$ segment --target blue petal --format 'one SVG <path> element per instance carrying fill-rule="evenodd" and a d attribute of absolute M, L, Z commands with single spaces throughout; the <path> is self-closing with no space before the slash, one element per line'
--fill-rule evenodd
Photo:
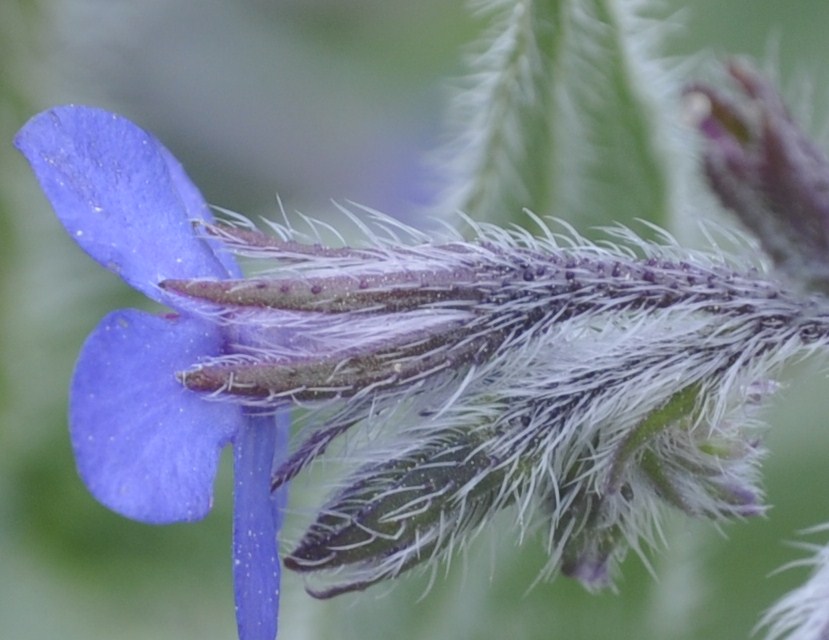
<path fill-rule="evenodd" d="M 157 145 L 167 166 L 173 185 L 185 208 L 185 214 L 192 232 L 192 222 L 198 220 L 210 222 L 214 221 L 214 217 L 199 190 L 186 174 L 181 164 L 161 143 L 156 140 Z M 228 251 L 221 241 L 204 238 L 198 238 L 201 242 L 206 243 L 224 268 L 228 276 L 235 278 L 242 277 L 242 272 L 233 254 Z M 208 275 L 221 275 L 217 274 L 197 274 L 201 276 Z"/>
<path fill-rule="evenodd" d="M 202 356 L 219 354 L 222 338 L 217 328 L 200 320 L 184 318 L 164 318 L 133 310 L 122 310 L 107 315 L 90 336 L 82 349 L 72 381 L 69 412 L 71 436 L 79 472 L 92 494 L 102 503 L 118 513 L 143 522 L 159 524 L 200 519 L 211 509 L 212 487 L 222 446 L 229 442 L 244 422 L 242 410 L 234 405 L 207 401 L 202 397 L 183 388 L 175 378 L 175 372 L 189 368 Z"/>
<path fill-rule="evenodd" d="M 53 108 L 34 117 L 18 133 L 14 143 L 28 160 L 43 190 L 68 233 L 98 262 L 153 299 L 162 301 L 163 295 L 156 285 L 165 278 L 224 277 L 237 270 L 230 255 L 214 252 L 216 244 L 197 237 L 193 231 L 192 220 L 211 218 L 202 198 L 169 152 L 152 136 L 124 118 L 99 109 L 75 106 Z"/>
<path fill-rule="evenodd" d="M 280 566 L 277 541 L 286 494 L 285 486 L 274 494 L 270 489 L 273 470 L 282 457 L 286 446 L 289 420 L 285 412 L 274 417 L 249 415 L 247 424 L 234 439 L 235 483 L 234 528 L 234 577 L 237 623 L 240 640 L 272 640 L 276 637 L 279 597 Z"/>

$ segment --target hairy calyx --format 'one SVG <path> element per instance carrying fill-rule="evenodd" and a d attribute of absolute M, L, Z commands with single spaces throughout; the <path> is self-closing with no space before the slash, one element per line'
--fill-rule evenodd
<path fill-rule="evenodd" d="M 240 254 L 274 261 L 279 270 L 237 281 L 167 280 L 160 286 L 214 320 L 227 325 L 228 353 L 178 373 L 185 387 L 222 399 L 269 408 L 298 403 L 324 412 L 324 424 L 315 426 L 273 477 L 275 488 L 297 474 L 338 436 L 356 425 L 383 425 L 376 449 L 343 483 L 286 561 L 288 568 L 317 575 L 337 574 L 341 580 L 309 589 L 323 598 L 368 586 L 465 544 L 500 508 L 516 508 L 518 526 L 544 525 L 551 570 L 560 569 L 594 588 L 609 583 L 616 561 L 642 538 L 649 541 L 662 504 L 716 520 L 762 512 L 755 470 L 762 451 L 750 411 L 771 369 L 789 357 L 828 342 L 829 310 L 823 298 L 790 294 L 754 269 L 738 269 L 715 258 L 649 244 L 621 231 L 625 245 L 601 247 L 578 238 L 555 236 L 544 226 L 541 239 L 482 225 L 473 241 L 426 242 L 414 231 L 415 243 L 375 238 L 371 249 L 332 248 L 298 242 L 285 229 L 276 237 L 248 230 L 209 228 Z"/>

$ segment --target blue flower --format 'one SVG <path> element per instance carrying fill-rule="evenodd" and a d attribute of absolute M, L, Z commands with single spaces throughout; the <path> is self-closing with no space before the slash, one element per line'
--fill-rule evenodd
<path fill-rule="evenodd" d="M 222 447 L 232 442 L 234 452 L 235 491 L 233 549 L 237 624 L 242 640 L 271 640 L 276 634 L 280 568 L 276 545 L 284 495 L 270 491 L 273 467 L 285 448 L 287 416 L 257 413 L 254 409 L 226 402 L 212 402 L 182 386 L 175 375 L 204 359 L 227 353 L 231 340 L 228 328 L 189 311 L 157 285 L 171 278 L 227 278 L 241 275 L 233 256 L 212 240 L 193 233 L 193 222 L 212 220 L 206 204 L 177 161 L 156 139 L 121 116 L 88 107 L 64 106 L 41 113 L 27 123 L 15 139 L 67 232 L 91 257 L 148 297 L 178 311 L 162 317 L 131 309 L 116 311 L 106 316 L 88 338 L 80 354 L 71 385 L 69 415 L 71 438 L 80 475 L 96 499 L 118 513 L 141 522 L 161 524 L 202 519 L 212 507 L 212 487 Z"/>

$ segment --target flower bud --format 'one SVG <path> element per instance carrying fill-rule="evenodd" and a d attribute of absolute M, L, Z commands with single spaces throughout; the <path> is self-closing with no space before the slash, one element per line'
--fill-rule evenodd
<path fill-rule="evenodd" d="M 806 286 L 825 292 L 829 291 L 829 162 L 824 152 L 811 142 L 793 120 L 776 88 L 772 83 L 744 64 L 735 61 L 727 69 L 736 91 L 731 97 L 711 87 L 700 85 L 690 88 L 688 95 L 704 107 L 697 118 L 697 126 L 704 139 L 703 160 L 709 183 L 722 202 L 756 235 L 767 254 L 794 280 Z"/>
<path fill-rule="evenodd" d="M 360 468 L 347 482 L 345 487 L 324 508 L 298 545 L 285 559 L 285 565 L 292 570 L 308 573 L 346 567 L 348 579 L 345 583 L 320 590 L 308 590 L 315 596 L 325 598 L 349 591 L 360 590 L 383 579 L 395 576 L 437 554 L 458 535 L 475 527 L 498 499 L 504 476 L 496 461 L 482 450 L 482 435 L 466 431 L 447 433 L 427 444 L 409 450 L 387 462 Z"/>

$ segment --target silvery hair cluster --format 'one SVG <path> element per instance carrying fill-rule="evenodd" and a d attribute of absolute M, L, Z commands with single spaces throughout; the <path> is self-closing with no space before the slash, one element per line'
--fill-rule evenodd
<path fill-rule="evenodd" d="M 372 226 L 352 216 L 367 236 L 364 248 L 326 247 L 282 226 L 267 235 L 238 225 L 205 227 L 237 253 L 268 262 L 269 272 L 241 280 L 167 280 L 161 286 L 243 335 L 233 353 L 206 361 L 178 375 L 185 387 L 266 411 L 292 404 L 310 408 L 308 436 L 274 475 L 275 487 L 296 475 L 337 437 L 353 427 L 374 434 L 374 444 L 356 454 L 363 462 L 345 478 L 285 561 L 288 567 L 321 579 L 310 591 L 321 598 L 363 588 L 440 557 L 466 543 L 501 509 L 512 509 L 519 536 L 538 530 L 550 555 L 547 574 L 559 569 L 594 589 L 608 584 L 624 551 L 651 542 L 664 505 L 714 520 L 755 515 L 763 511 L 756 466 L 763 452 L 753 408 L 776 387 L 770 378 L 779 364 L 829 342 L 829 308 L 821 296 L 792 295 L 757 268 L 735 265 L 721 257 L 682 250 L 664 233 L 658 242 L 646 242 L 623 228 L 609 229 L 607 243 L 590 243 L 569 228 L 558 234 L 538 219 L 538 234 L 470 222 L 470 240 L 457 234 L 438 240 L 377 215 Z"/>

